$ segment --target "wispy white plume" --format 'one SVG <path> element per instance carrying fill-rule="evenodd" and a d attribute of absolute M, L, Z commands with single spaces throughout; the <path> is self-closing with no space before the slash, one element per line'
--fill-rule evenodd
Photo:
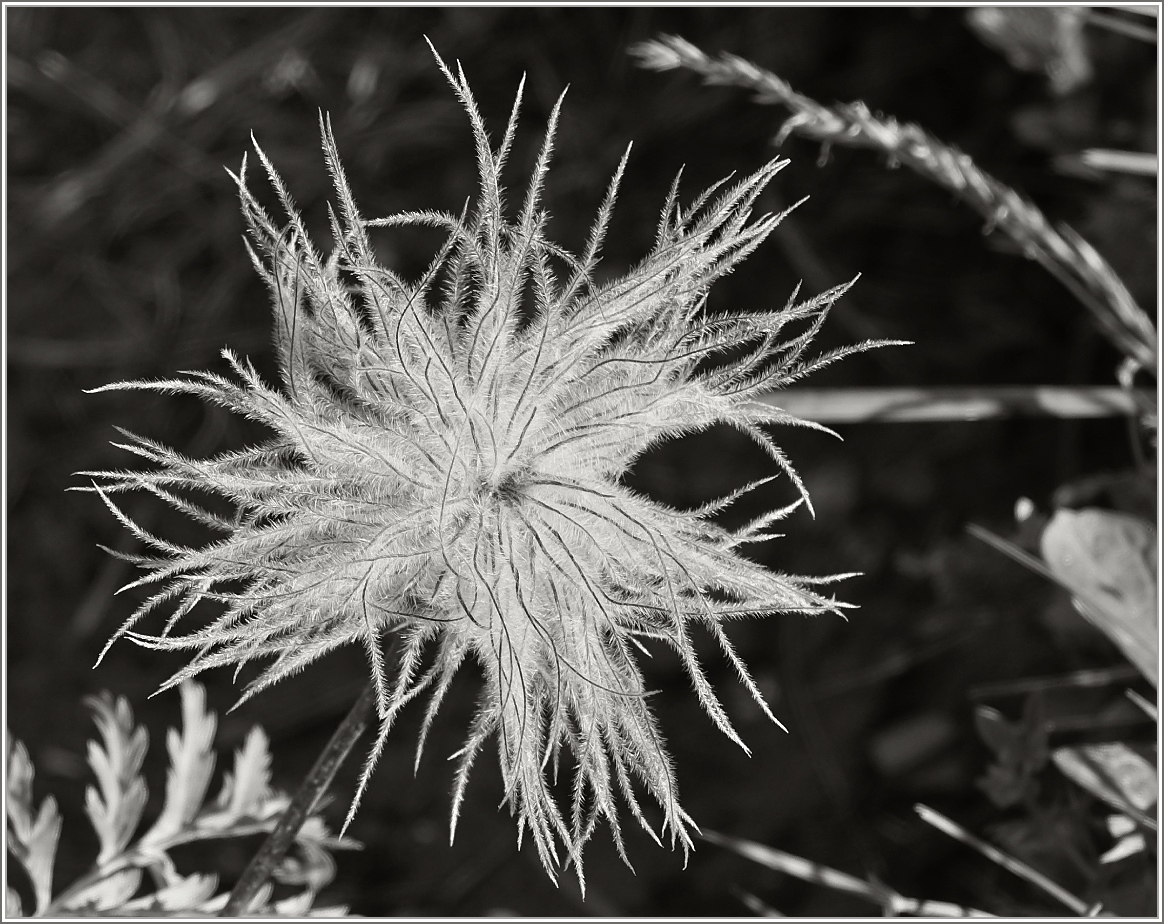
<path fill-rule="evenodd" d="M 680 805 L 675 773 L 634 656 L 642 639 L 663 643 L 678 653 L 704 710 L 724 734 L 743 747 L 697 657 L 692 632 L 709 631 L 762 709 L 772 715 L 724 631 L 726 621 L 748 615 L 834 612 L 842 605 L 812 589 L 828 581 L 773 573 L 736 552 L 789 510 L 761 517 L 734 534 L 708 519 L 749 487 L 697 511 L 678 511 L 627 489 L 620 478 L 649 446 L 678 435 L 727 423 L 757 441 L 810 505 L 803 483 L 763 426 L 804 423 L 755 398 L 871 343 L 811 358 L 805 350 L 846 285 L 778 310 L 718 315 L 705 310 L 707 289 L 761 244 L 783 216 L 751 213 L 759 194 L 787 161 L 773 160 L 742 180 L 721 182 L 684 209 L 675 184 L 664 206 L 653 251 L 626 276 L 599 285 L 593 276 L 627 158 L 619 165 L 581 258 L 549 242 L 541 195 L 562 100 L 553 108 L 540 156 L 515 221 L 506 216 L 500 175 L 515 133 L 520 91 L 500 147 L 493 149 L 465 76 L 437 60 L 472 121 L 481 185 L 475 208 L 460 216 L 427 211 L 368 221 L 361 217 L 342 168 L 329 121 L 321 119 L 324 154 L 336 191 L 331 254 L 317 252 L 275 167 L 257 146 L 258 158 L 289 217 L 286 225 L 271 219 L 248 190 L 245 162 L 236 179 L 253 245 L 253 262 L 272 293 L 282 387 L 266 385 L 249 363 L 226 351 L 235 379 L 204 373 L 106 386 L 196 395 L 267 425 L 275 435 L 261 446 L 196 460 L 128 432 L 123 447 L 155 465 L 153 470 L 93 473 L 102 501 L 157 554 L 133 558 L 147 572 L 135 584 L 156 589 L 117 632 L 151 648 L 191 652 L 169 686 L 214 667 L 271 659 L 242 696 L 245 700 L 344 644 L 364 645 L 378 696 L 379 731 L 351 811 L 355 809 L 400 708 L 428 690 L 420 747 L 459 666 L 472 657 L 486 677 L 454 778 L 453 828 L 473 763 L 488 739 L 497 739 L 506 801 L 554 877 L 562 848 L 582 879 L 582 848 L 602 819 L 622 851 L 617 801 L 657 840 L 638 799 L 645 792 L 662 808 L 662 833 L 687 851 L 691 821 Z M 146 489 L 220 533 L 201 549 L 178 546 L 138 528 L 114 503 L 114 493 Z M 368 229 L 411 224 L 445 228 L 449 238 L 419 282 L 408 282 L 377 262 Z M 183 636 L 174 626 L 205 600 L 219 604 L 220 616 Z M 575 766 L 566 806 L 550 794 L 564 749 Z M 187 499 L 193 491 L 233 501 L 238 517 L 224 519 Z M 175 607 L 160 636 L 134 632 L 140 620 L 164 603 Z M 387 664 L 382 647 L 389 634 L 399 639 L 395 665 Z"/>

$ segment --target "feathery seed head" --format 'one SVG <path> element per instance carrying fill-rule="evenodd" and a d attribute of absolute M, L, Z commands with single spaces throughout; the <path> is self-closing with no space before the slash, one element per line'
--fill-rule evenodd
<path fill-rule="evenodd" d="M 703 309 L 708 287 L 761 244 L 782 216 L 752 217 L 756 197 L 786 162 L 774 160 L 732 186 L 724 180 L 682 209 L 675 183 L 664 207 L 654 250 L 629 274 L 599 286 L 593 275 L 627 157 L 616 171 L 582 256 L 570 256 L 547 239 L 541 196 L 561 101 L 555 107 L 516 222 L 504 216 L 500 175 L 516 130 L 520 89 L 501 145 L 494 151 L 464 76 L 438 59 L 472 124 L 482 188 L 473 213 L 414 212 L 370 221 L 361 217 L 343 172 L 330 124 L 321 118 L 324 154 L 337 194 L 331 255 L 317 253 L 283 182 L 256 143 L 257 155 L 289 218 L 283 227 L 270 218 L 248 190 L 245 163 L 236 177 L 255 267 L 272 293 L 282 388 L 265 384 L 250 364 L 225 351 L 236 379 L 196 371 L 179 378 L 105 386 L 196 395 L 266 424 L 274 435 L 262 445 L 208 459 L 191 458 L 130 433 L 122 447 L 155 464 L 151 471 L 95 472 L 102 501 L 157 555 L 133 557 L 154 592 L 113 636 L 192 655 L 168 686 L 213 667 L 270 659 L 243 700 L 344 644 L 364 645 L 378 694 L 379 727 L 352 813 L 400 708 L 429 690 L 419 749 L 458 668 L 469 657 L 483 665 L 484 685 L 455 776 L 453 826 L 473 761 L 489 738 L 497 739 L 506 800 L 554 878 L 561 844 L 581 879 L 583 846 L 603 818 L 622 852 L 617 799 L 655 839 L 635 788 L 662 807 L 664 834 L 688 850 L 691 820 L 680 806 L 672 763 L 649 706 L 634 651 L 647 638 L 670 646 L 682 660 L 702 707 L 726 735 L 743 747 L 697 658 L 691 632 L 707 629 L 766 714 L 772 716 L 722 627 L 733 616 L 834 611 L 843 605 L 812 590 L 828 580 L 775 574 L 739 555 L 738 546 L 770 537 L 766 528 L 793 508 L 775 511 L 732 533 L 707 519 L 759 482 L 693 512 L 677 511 L 628 490 L 619 479 L 649 444 L 717 424 L 734 425 L 760 443 L 808 500 L 799 478 L 762 425 L 803 422 L 753 398 L 869 343 L 806 360 L 804 351 L 844 286 L 780 310 L 714 316 Z M 139 528 L 112 502 L 112 493 L 145 489 L 217 531 L 220 537 L 201 548 L 174 545 Z M 411 224 L 443 227 L 448 239 L 420 281 L 410 283 L 376 262 L 368 229 Z M 562 807 L 550 792 L 564 745 L 576 763 L 569 807 Z M 222 613 L 197 630 L 174 635 L 174 625 L 204 600 L 217 603 Z M 238 510 L 225 520 L 186 498 L 191 490 L 226 497 Z M 166 602 L 174 609 L 159 636 L 132 631 L 139 620 Z M 381 644 L 395 636 L 398 654 L 390 671 Z M 808 330 L 781 338 L 784 327 L 800 320 Z M 524 318 L 520 304 L 531 297 L 536 310 Z"/>

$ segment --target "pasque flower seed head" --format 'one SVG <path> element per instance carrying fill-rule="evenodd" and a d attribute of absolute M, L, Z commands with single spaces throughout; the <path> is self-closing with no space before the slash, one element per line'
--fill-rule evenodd
<path fill-rule="evenodd" d="M 271 219 L 248 190 L 245 166 L 236 177 L 256 268 L 272 293 L 282 388 L 266 385 L 251 365 L 225 350 L 236 379 L 205 372 L 105 386 L 195 395 L 265 424 L 274 435 L 260 446 L 199 460 L 130 433 L 122 447 L 155 464 L 151 471 L 97 472 L 94 488 L 117 517 L 157 554 L 132 557 L 155 590 L 117 632 L 153 648 L 191 653 L 170 686 L 212 667 L 268 659 L 244 699 L 349 642 L 364 645 L 378 696 L 379 731 L 352 807 L 353 813 L 400 708 L 429 691 L 417 753 L 460 665 L 470 657 L 481 665 L 485 680 L 454 778 L 453 827 L 473 762 L 488 739 L 496 738 L 507 802 L 553 878 L 562 847 L 581 878 L 583 846 L 603 818 L 622 852 L 617 800 L 657 839 L 638 800 L 646 792 L 662 809 L 662 834 L 689 849 L 691 820 L 680 806 L 675 772 L 647 699 L 635 652 L 649 639 L 678 653 L 704 710 L 723 733 L 743 747 L 697 658 L 692 632 L 708 631 L 764 712 L 772 715 L 724 631 L 724 622 L 752 614 L 835 611 L 842 605 L 812 589 L 828 580 L 775 574 L 738 553 L 797 504 L 729 533 L 708 518 L 762 481 L 694 511 L 678 511 L 629 490 L 620 479 L 645 449 L 661 440 L 724 423 L 759 442 L 808 502 L 802 483 L 763 425 L 804 423 L 755 398 L 868 343 L 809 359 L 803 353 L 844 286 L 784 309 L 719 315 L 706 311 L 707 289 L 762 243 L 782 216 L 751 216 L 756 198 L 786 162 L 774 160 L 733 185 L 725 179 L 682 209 L 675 180 L 650 255 L 625 276 L 599 285 L 593 276 L 627 156 L 619 165 L 580 258 L 549 241 L 541 195 L 562 99 L 557 101 L 516 221 L 506 217 L 500 175 L 516 131 L 520 89 L 501 144 L 494 150 L 463 73 L 453 73 L 437 58 L 472 125 L 481 184 L 476 206 L 460 215 L 418 211 L 369 221 L 360 216 L 341 165 L 330 124 L 322 119 L 323 151 L 337 194 L 331 255 L 317 253 L 283 182 L 256 143 L 257 154 L 290 219 L 285 227 Z M 412 225 L 442 227 L 448 238 L 419 282 L 408 282 L 376 262 L 369 228 Z M 140 528 L 110 498 L 128 489 L 149 491 L 220 534 L 202 548 L 175 545 Z M 204 600 L 218 604 L 221 614 L 183 636 L 174 627 Z M 550 793 L 564 748 L 575 765 L 570 796 L 559 801 Z M 132 631 L 140 619 L 165 603 L 174 609 L 157 637 Z M 189 499 L 194 492 L 232 501 L 238 515 L 225 519 Z M 389 635 L 397 639 L 395 664 L 387 664 L 382 645 Z"/>

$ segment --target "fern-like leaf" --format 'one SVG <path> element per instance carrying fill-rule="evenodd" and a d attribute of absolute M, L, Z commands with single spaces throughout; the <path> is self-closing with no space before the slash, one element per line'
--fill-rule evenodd
<path fill-rule="evenodd" d="M 34 770 L 27 750 L 22 743 L 6 732 L 7 834 L 8 849 L 26 871 L 33 886 L 35 897 L 35 913 L 40 914 L 48 908 L 51 898 L 54 862 L 62 821 L 54 799 L 50 796 L 45 799 L 38 810 L 33 807 L 32 788 Z"/>
<path fill-rule="evenodd" d="M 226 774 L 222 790 L 216 802 L 230 819 L 238 819 L 246 817 L 257 818 L 263 817 L 264 806 L 270 801 L 270 757 L 266 735 L 256 726 L 249 733 L 242 748 L 235 753 L 234 772 Z"/>
<path fill-rule="evenodd" d="M 167 775 L 166 796 L 162 813 L 154 825 L 141 839 L 141 844 L 146 847 L 160 843 L 176 834 L 193 820 L 203 802 L 215 764 L 215 756 L 211 748 L 217 724 L 215 717 L 205 710 L 205 689 L 196 684 L 184 684 L 181 688 L 183 727 L 181 733 L 171 728 L 167 736 L 167 747 L 171 764 Z"/>
<path fill-rule="evenodd" d="M 35 897 L 34 916 L 216 915 L 226 904 L 228 893 L 215 894 L 217 876 L 205 873 L 181 874 L 169 851 L 195 841 L 237 838 L 271 831 L 290 799 L 270 786 L 270 756 L 266 736 L 257 727 L 250 732 L 214 804 L 203 804 L 215 761 L 211 745 L 217 718 L 206 709 L 204 689 L 190 682 L 182 687 L 183 731 L 170 730 L 167 796 L 161 815 L 143 838 L 133 841 L 146 800 L 146 785 L 139 772 L 148 746 L 146 730 L 135 726 L 128 703 L 105 692 L 89 700 L 102 741 L 90 741 L 87 755 L 98 785 L 86 791 L 86 809 L 100 846 L 96 866 L 60 894 L 52 896 L 52 869 L 62 821 L 51 796 L 36 810 L 32 798 L 33 767 L 23 744 L 7 735 L 7 791 L 8 849 L 28 874 Z M 316 894 L 334 878 L 335 866 L 330 850 L 358 848 L 357 842 L 331 835 L 320 815 L 309 815 L 297 837 L 295 850 L 275 873 L 280 882 L 303 887 L 300 892 L 272 904 L 270 887 L 260 893 L 251 904 L 250 913 L 339 916 L 346 912 L 342 907 L 313 908 Z M 5 910 L 7 917 L 21 917 L 24 907 L 18 891 L 7 888 Z M 147 870 L 155 888 L 142 891 Z"/>
<path fill-rule="evenodd" d="M 125 849 L 141 819 L 148 796 L 146 785 L 139 772 L 148 747 L 148 736 L 144 728 L 134 728 L 132 716 L 128 703 L 121 697 L 115 703 L 108 693 L 86 700 L 93 710 L 104 746 L 91 740 L 88 747 L 89 764 L 100 788 L 89 787 L 86 791 L 86 810 L 101 845 L 97 863 L 104 864 Z"/>

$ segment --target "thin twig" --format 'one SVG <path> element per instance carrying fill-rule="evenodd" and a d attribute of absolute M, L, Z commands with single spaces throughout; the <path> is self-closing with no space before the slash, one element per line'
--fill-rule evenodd
<path fill-rule="evenodd" d="M 915 810 L 922 819 L 947 835 L 972 847 L 989 859 L 1018 876 L 1037 886 L 1072 910 L 1076 915 L 1087 915 L 1091 907 L 1036 870 L 971 834 L 955 822 L 921 803 L 915 805 Z"/>
<path fill-rule="evenodd" d="M 706 84 L 734 86 L 755 91 L 757 103 L 783 105 L 793 111 L 776 137 L 777 145 L 794 133 L 825 143 L 883 150 L 893 164 L 903 164 L 958 195 L 988 221 L 987 230 L 999 229 L 1011 237 L 1022 249 L 1069 289 L 1090 311 L 1103 332 L 1127 356 L 1155 374 L 1157 366 L 1156 328 L 1106 261 L 1092 247 L 1064 223 L 1054 229 L 1037 206 L 1005 184 L 979 169 L 968 154 L 945 144 L 913 123 L 902 124 L 890 116 L 874 115 L 862 101 L 827 107 L 793 90 L 786 81 L 746 60 L 724 52 L 714 59 L 679 36 L 662 36 L 657 40 L 641 43 L 630 49 L 643 67 L 662 71 L 681 67 L 702 75 Z"/>
<path fill-rule="evenodd" d="M 375 686 L 369 682 L 316 761 L 278 823 L 249 864 L 233 890 L 220 916 L 236 918 L 245 914 L 255 896 L 270 877 L 292 844 L 306 819 L 332 781 L 336 772 L 367 725 L 376 699 Z"/>

